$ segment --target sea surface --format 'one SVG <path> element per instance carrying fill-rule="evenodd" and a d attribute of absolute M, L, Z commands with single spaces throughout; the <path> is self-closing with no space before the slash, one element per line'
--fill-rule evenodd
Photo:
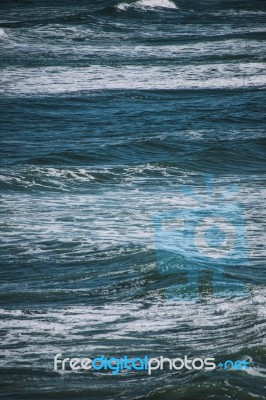
<path fill-rule="evenodd" d="M 265 341 L 266 324 L 265 219 L 265 172 L 266 2 L 262 0 L 148 0 L 2 1 L 0 5 L 0 327 L 1 342 L 0 363 L 1 399 L 20 400 L 53 399 L 156 400 L 265 399 L 266 356 Z M 202 278 L 199 298 L 186 301 L 165 294 L 177 281 L 176 271 L 161 273 L 157 237 L 156 217 L 213 206 L 217 215 L 223 208 L 233 211 L 235 203 L 245 232 L 241 247 L 236 249 L 238 260 L 243 256 L 243 240 L 246 260 L 227 272 L 243 284 L 247 290 L 241 295 L 229 294 L 217 298 Z M 213 357 L 217 360 L 249 360 L 251 368 L 247 371 L 216 370 L 212 371 L 156 371 L 150 376 L 144 371 L 123 371 L 114 377 L 110 372 L 53 371 L 53 358 L 56 353 L 69 357 L 124 356 Z M 241 229 L 237 216 L 236 228 Z"/>

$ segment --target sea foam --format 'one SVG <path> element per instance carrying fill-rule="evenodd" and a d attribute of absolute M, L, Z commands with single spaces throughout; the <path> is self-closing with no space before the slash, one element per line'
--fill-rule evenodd
<path fill-rule="evenodd" d="M 167 0 L 138 0 L 138 1 L 131 3 L 121 3 L 117 5 L 117 8 L 121 10 L 126 10 L 129 8 L 145 9 L 164 8 L 173 9 L 177 9 L 177 7 L 173 1 Z"/>

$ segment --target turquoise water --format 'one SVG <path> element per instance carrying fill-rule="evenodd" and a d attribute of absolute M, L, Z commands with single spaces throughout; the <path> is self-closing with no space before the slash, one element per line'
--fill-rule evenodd
<path fill-rule="evenodd" d="M 169 0 L 52 2 L 44 1 L 3 1 L 0 5 L 0 55 L 1 68 L 0 91 L 0 234 L 1 398 L 6 399 L 159 399 L 265 399 L 265 219 L 265 1 L 199 1 Z M 226 273 L 247 287 L 244 296 L 229 295 L 219 298 L 212 296 L 203 271 L 197 301 L 177 301 L 170 287 L 178 281 L 176 266 L 194 267 L 192 259 L 175 261 L 175 269 L 165 270 L 165 258 L 159 251 L 163 240 L 156 241 L 156 217 L 202 206 L 219 207 L 231 210 L 238 204 L 244 226 L 244 248 L 236 245 L 237 269 L 231 265 Z M 229 359 L 249 359 L 253 368 L 248 371 L 158 371 L 150 377 L 145 372 L 125 371 L 116 376 L 106 373 L 53 372 L 53 358 L 56 353 L 71 356 L 116 356 L 215 357 L 217 361 Z M 188 249 L 181 240 L 176 248 L 164 251 L 187 255 Z M 210 175 L 215 196 L 206 196 L 206 178 Z M 237 190 L 233 196 L 223 197 L 232 185 Z M 242 262 L 243 252 L 247 253 L 248 262 Z M 196 195 L 194 200 L 187 188 Z"/>

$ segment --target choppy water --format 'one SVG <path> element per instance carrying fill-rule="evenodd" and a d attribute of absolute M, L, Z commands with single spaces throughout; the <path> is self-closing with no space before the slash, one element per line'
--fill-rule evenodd
<path fill-rule="evenodd" d="M 1 398 L 22 399 L 51 398 L 88 399 L 263 399 L 265 394 L 265 234 L 265 27 L 266 1 L 179 0 L 99 1 L 43 1 L 2 1 L 0 5 L 1 115 L 0 178 L 1 298 Z M 157 265 L 154 216 L 164 212 L 193 208 L 197 204 L 182 190 L 189 185 L 201 201 L 206 203 L 204 174 L 212 174 L 216 194 L 222 194 L 232 183 L 238 186 L 237 197 L 227 200 L 227 205 L 236 201 L 242 206 L 246 232 L 245 237 L 249 263 L 234 270 L 233 275 L 244 282 L 248 289 L 247 296 L 217 299 L 202 297 L 195 304 L 165 300 L 164 289 L 174 283 L 175 275 L 161 275 Z M 114 376 L 98 373 L 57 373 L 53 371 L 53 356 L 59 352 L 67 356 L 124 356 L 210 356 L 235 359 L 252 358 L 251 371 L 177 372 L 165 371 L 150 377 L 145 373 L 129 372 Z"/>

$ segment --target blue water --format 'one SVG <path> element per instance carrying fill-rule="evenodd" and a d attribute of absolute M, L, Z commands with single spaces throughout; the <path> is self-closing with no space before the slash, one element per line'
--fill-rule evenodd
<path fill-rule="evenodd" d="M 266 1 L 211 0 L 186 1 L 182 0 L 67 1 L 2 1 L 0 5 L 0 215 L 0 268 L 1 399 L 148 399 L 153 400 L 264 399 L 266 366 L 265 337 L 266 326 L 265 257 L 265 28 Z M 156 216 L 208 206 L 233 210 L 237 202 L 245 230 L 245 251 L 248 263 L 238 262 L 237 268 L 232 267 L 226 272 L 246 286 L 245 295 L 216 298 L 202 275 L 198 300 L 186 302 L 167 296 L 169 288 L 177 281 L 176 270 L 160 271 L 160 254 L 156 240 Z M 72 356 L 166 356 L 214 357 L 218 360 L 250 359 L 252 369 L 248 371 L 165 371 L 149 376 L 145 372 L 124 371 L 116 376 L 105 373 L 53 372 L 53 358 L 56 353 Z M 206 196 L 208 176 L 212 179 L 213 196 Z M 223 198 L 232 184 L 237 189 L 234 196 Z M 235 246 L 239 253 L 238 261 L 243 258 L 243 248 Z M 181 243 L 179 251 L 187 254 Z M 188 188 L 197 195 L 191 198 Z"/>

